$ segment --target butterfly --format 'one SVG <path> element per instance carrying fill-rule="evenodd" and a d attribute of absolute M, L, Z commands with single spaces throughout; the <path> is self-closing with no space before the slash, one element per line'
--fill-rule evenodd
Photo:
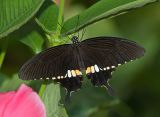
<path fill-rule="evenodd" d="M 113 93 L 112 89 L 108 82 L 111 77 L 112 77 L 112 73 L 117 67 L 130 61 L 134 60 L 143 56 L 145 52 L 145 49 L 135 42 L 129 40 L 116 37 L 96 37 L 84 40 L 84 41 L 79 42 L 78 37 L 73 35 L 72 40 L 72 44 L 66 44 L 49 48 L 43 51 L 36 55 L 24 64 L 21 68 L 19 72 L 19 77 L 24 80 L 52 80 L 56 82 L 60 83 L 60 85 L 66 89 L 67 89 L 67 96 L 69 97 L 71 96 L 71 92 L 76 91 L 81 88 L 83 79 L 83 73 L 85 74 L 94 86 L 102 86 L 106 87 L 111 94 Z"/>

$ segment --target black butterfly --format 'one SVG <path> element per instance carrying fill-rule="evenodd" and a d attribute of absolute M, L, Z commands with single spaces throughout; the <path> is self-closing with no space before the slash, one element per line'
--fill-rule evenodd
<path fill-rule="evenodd" d="M 114 69 L 120 65 L 140 57 L 143 56 L 145 51 L 143 47 L 142 47 L 136 43 L 135 42 L 124 39 L 115 37 L 98 37 L 87 39 L 81 42 L 78 41 L 78 37 L 73 35 L 72 40 L 73 44 L 67 44 L 54 47 L 52 47 L 43 51 L 34 57 L 24 64 L 20 70 L 19 75 L 20 78 L 24 80 L 54 80 L 55 82 L 59 82 L 62 86 L 66 88 L 68 92 L 68 96 L 70 96 L 70 93 L 77 90 L 81 88 L 83 78 L 82 77 L 82 73 L 85 73 L 90 80 L 93 85 L 96 86 L 104 86 L 108 89 L 110 93 L 112 93 L 112 89 L 108 83 L 108 81 L 111 77 L 111 74 Z"/>

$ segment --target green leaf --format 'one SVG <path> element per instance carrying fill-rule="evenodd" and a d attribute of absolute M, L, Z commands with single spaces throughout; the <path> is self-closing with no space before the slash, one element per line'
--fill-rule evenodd
<path fill-rule="evenodd" d="M 11 77 L 10 77 L 5 74 L 0 73 L 0 92 L 4 92 L 9 91 L 17 90 L 17 89 L 21 84 L 25 84 L 30 86 L 31 87 L 35 90 L 38 90 L 40 86 L 40 84 L 43 82 L 39 81 L 26 81 L 19 79 L 18 74 L 17 73 L 12 75 Z"/>
<path fill-rule="evenodd" d="M 59 9 L 57 5 L 52 1 L 50 0 L 46 0 L 39 11 L 37 17 L 36 15 L 37 19 L 36 20 L 39 25 L 43 28 L 43 30 L 49 33 L 54 33 L 52 32 L 56 31 L 57 27 L 58 17 Z"/>
<path fill-rule="evenodd" d="M 26 32 L 29 31 L 28 34 L 26 34 L 26 36 L 22 38 L 21 39 L 20 41 L 31 48 L 34 52 L 34 53 L 38 53 L 42 51 L 42 47 L 44 40 L 41 34 L 40 35 L 40 31 L 39 33 L 37 29 L 36 31 L 36 27 L 34 23 L 32 29 L 30 26 L 26 26 L 31 29 L 29 30 L 28 30 L 25 32 L 23 33 L 28 33 Z"/>
<path fill-rule="evenodd" d="M 41 52 L 42 49 L 43 39 L 39 33 L 37 31 L 33 30 L 32 31 L 29 35 L 28 35 L 25 37 L 21 39 L 21 42 L 30 47 L 34 52 L 34 53 L 38 53 Z"/>
<path fill-rule="evenodd" d="M 32 17 L 33 17 L 33 14 L 34 16 L 36 12 L 37 12 L 44 1 L 45 0 L 0 0 L 0 9 L 1 7 L 0 16 L 0 38 L 1 38 L 7 35 L 17 29 L 25 23 Z"/>
<path fill-rule="evenodd" d="M 0 73 L 0 85 L 1 87 L 4 81 L 6 81 L 4 80 L 9 78 L 5 75 L 5 74 Z M 2 87 L 0 89 L 1 90 Z"/>
<path fill-rule="evenodd" d="M 58 115 L 58 117 L 68 117 L 66 110 L 63 106 L 59 106 Z M 57 117 L 57 116 L 56 115 L 56 117 Z"/>
<path fill-rule="evenodd" d="M 35 52 L 33 53 L 38 53 L 42 50 L 42 46 L 44 41 L 42 33 L 40 29 L 35 22 L 36 21 L 31 20 L 31 21 L 27 23 L 27 24 L 20 28 L 21 29 L 16 31 L 10 35 L 9 36 L 8 38 L 11 39 L 15 39 L 20 41 L 29 47 Z"/>
<path fill-rule="evenodd" d="M 1 87 L 0 88 L 0 92 L 4 92 L 8 91 L 15 90 L 23 83 L 29 84 L 31 82 L 27 81 L 24 81 L 20 79 L 19 79 L 17 74 L 14 74 L 11 78 L 1 73 L 0 74 L 0 78 L 1 84 L 0 82 Z"/>
<path fill-rule="evenodd" d="M 73 33 L 93 23 L 103 19 L 105 18 L 109 18 L 115 16 L 119 14 L 124 13 L 130 10 L 144 6 L 144 5 L 158 1 L 159 0 L 101 0 L 83 12 L 78 15 L 75 16 L 69 19 L 65 22 L 63 27 L 62 30 L 61 34 L 64 35 L 72 34 Z M 78 22 L 78 26 L 77 24 Z"/>
<path fill-rule="evenodd" d="M 45 105 L 46 109 L 47 117 L 68 117 L 66 113 L 65 108 L 61 105 L 59 104 L 60 98 L 61 100 L 60 93 L 60 88 L 59 84 L 56 84 L 52 83 L 47 85 L 45 90 L 42 96 L 42 99 Z"/>

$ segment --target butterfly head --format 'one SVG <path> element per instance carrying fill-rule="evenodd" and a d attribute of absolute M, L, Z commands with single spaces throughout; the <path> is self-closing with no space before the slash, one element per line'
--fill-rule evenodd
<path fill-rule="evenodd" d="M 71 40 L 72 40 L 73 44 L 78 44 L 79 43 L 78 38 L 77 36 L 73 36 Z"/>

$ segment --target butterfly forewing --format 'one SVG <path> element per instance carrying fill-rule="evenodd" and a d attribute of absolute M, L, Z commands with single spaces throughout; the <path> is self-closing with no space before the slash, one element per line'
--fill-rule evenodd
<path fill-rule="evenodd" d="M 69 45 L 62 45 L 64 46 L 59 46 L 50 48 L 43 51 L 34 57 L 24 64 L 20 70 L 19 75 L 21 79 L 29 80 L 40 79 L 56 79 L 60 76 L 64 78 L 67 72 L 67 70 L 71 70 L 74 69 L 79 68 L 78 63 L 75 58 L 73 52 L 72 47 Z"/>
<path fill-rule="evenodd" d="M 95 37 L 97 38 L 93 38 L 85 40 L 82 42 L 81 43 L 81 50 L 83 54 L 84 58 L 83 56 L 84 60 L 85 58 L 84 62 L 86 66 L 90 66 L 96 64 L 101 67 L 110 67 L 115 66 L 115 67 L 121 64 L 123 64 L 130 61 L 140 57 L 143 56 L 145 51 L 144 48 L 143 48 L 136 43 L 135 42 L 124 39 L 113 37 Z"/>

